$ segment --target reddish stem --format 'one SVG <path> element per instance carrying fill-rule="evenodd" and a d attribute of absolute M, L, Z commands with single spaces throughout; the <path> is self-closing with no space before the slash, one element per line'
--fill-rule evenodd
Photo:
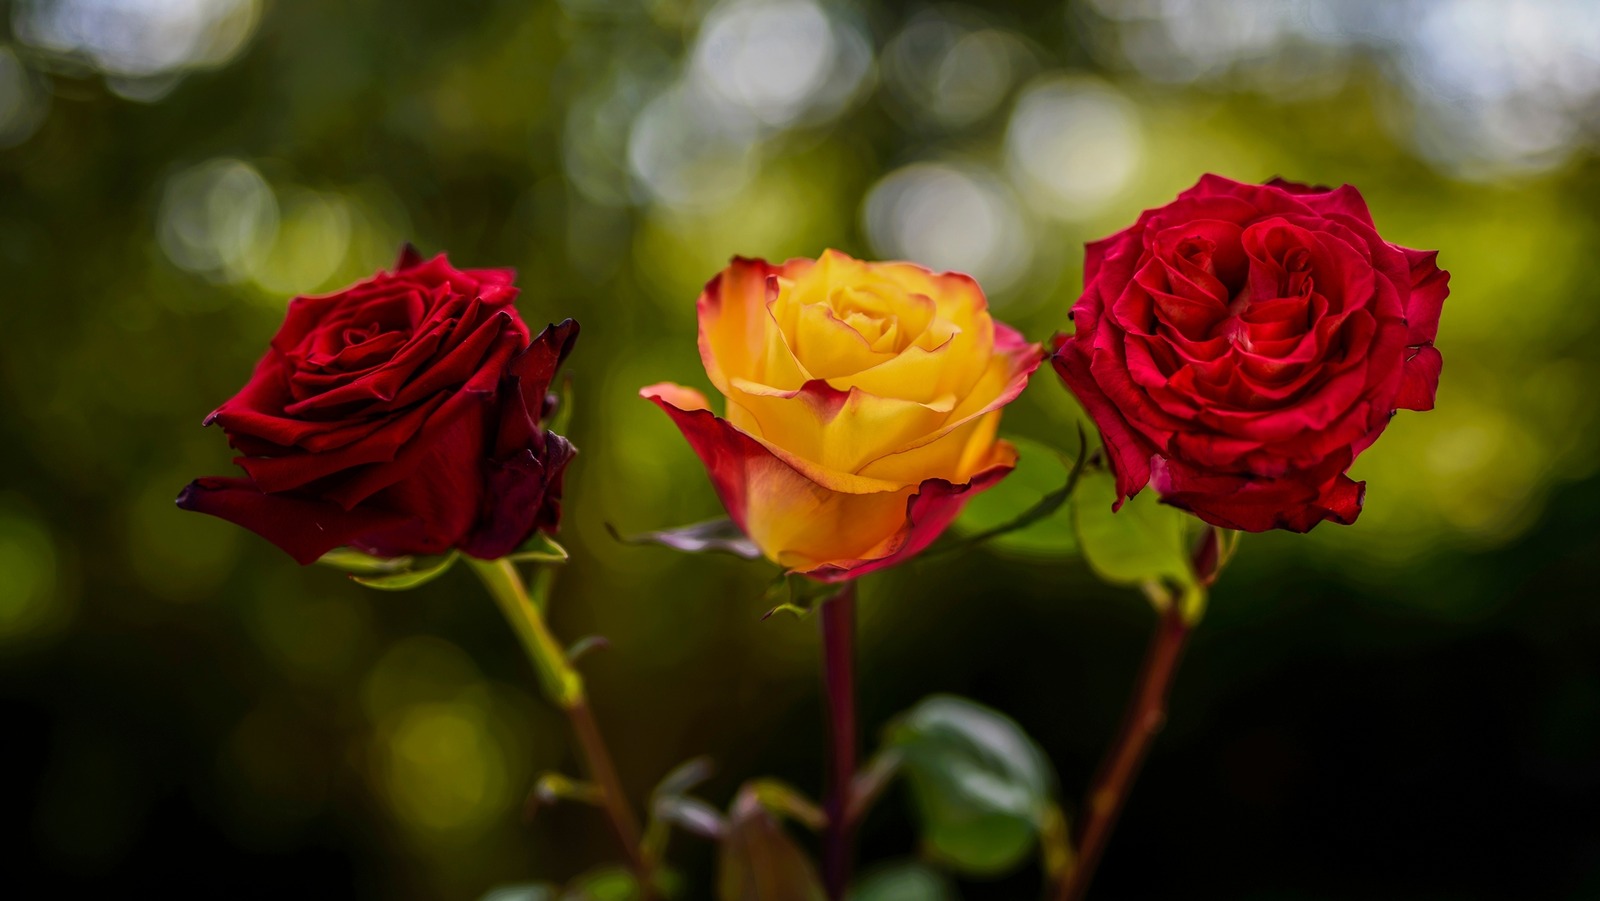
<path fill-rule="evenodd" d="M 855 661 L 855 590 L 853 582 L 848 582 L 836 595 L 821 604 L 820 615 L 824 690 L 826 694 L 830 761 L 827 790 L 824 805 L 828 820 L 823 839 L 823 874 L 828 897 L 834 901 L 844 898 L 850 875 L 852 851 L 853 825 L 849 817 L 851 788 L 856 768 L 857 740 L 854 675 Z"/>
<path fill-rule="evenodd" d="M 647 897 L 655 896 L 650 869 L 641 852 L 641 836 L 638 822 L 628 802 L 610 754 L 587 701 L 581 700 L 566 710 L 590 777 L 600 792 L 603 808 L 615 834 L 640 882 L 640 892 Z"/>
<path fill-rule="evenodd" d="M 1084 816 L 1080 823 L 1077 861 L 1056 895 L 1056 901 L 1082 901 L 1135 778 L 1153 740 L 1165 722 L 1167 702 L 1173 678 L 1192 625 L 1186 621 L 1179 604 L 1173 603 L 1161 616 L 1142 665 L 1136 687 L 1115 740 L 1090 787 Z"/>

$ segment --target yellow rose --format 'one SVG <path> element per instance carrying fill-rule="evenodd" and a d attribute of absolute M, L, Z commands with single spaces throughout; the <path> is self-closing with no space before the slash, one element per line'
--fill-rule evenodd
<path fill-rule="evenodd" d="M 668 412 L 702 460 L 729 515 L 768 558 L 791 571 L 824 581 L 840 581 L 898 562 L 924 549 L 948 526 L 968 499 L 1012 470 L 1017 451 L 996 437 L 1001 408 L 1019 394 L 1042 357 L 1040 347 L 990 316 L 982 290 L 970 276 L 937 273 L 909 263 L 871 263 L 828 250 L 818 260 L 796 259 L 780 265 L 739 258 L 708 283 L 698 302 L 700 355 L 712 384 L 726 397 L 726 419 L 715 416 L 701 392 L 666 382 L 640 391 Z"/>

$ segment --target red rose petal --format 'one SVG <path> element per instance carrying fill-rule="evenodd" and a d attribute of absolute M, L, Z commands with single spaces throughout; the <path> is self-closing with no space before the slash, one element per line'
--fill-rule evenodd
<path fill-rule="evenodd" d="M 403 525 L 407 517 L 390 511 L 373 509 L 345 510 L 334 504 L 314 498 L 263 492 L 248 479 L 211 477 L 195 480 L 180 493 L 176 503 L 182 509 L 213 515 L 249 529 L 272 542 L 303 564 L 312 563 L 329 550 L 349 544 L 365 533 Z"/>

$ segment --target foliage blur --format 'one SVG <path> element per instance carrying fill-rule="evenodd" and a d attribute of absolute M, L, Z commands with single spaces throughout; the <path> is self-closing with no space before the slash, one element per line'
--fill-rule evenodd
<path fill-rule="evenodd" d="M 573 766 L 562 720 L 542 701 L 511 633 L 463 570 L 409 594 L 379 595 L 320 568 L 301 569 L 254 535 L 171 505 L 190 477 L 230 471 L 224 439 L 198 421 L 242 384 L 294 293 L 333 289 L 389 264 L 403 239 L 471 266 L 516 265 L 530 322 L 577 316 L 575 462 L 553 622 L 566 639 L 602 632 L 611 650 L 585 659 L 598 712 L 635 799 L 684 758 L 711 753 L 720 773 L 704 794 L 722 804 L 746 776 L 770 774 L 815 793 L 821 764 L 814 622 L 762 615 L 763 565 L 620 545 L 607 534 L 682 524 L 718 513 L 699 463 L 638 386 L 667 378 L 705 387 L 694 345 L 696 291 L 731 256 L 813 256 L 826 247 L 968 271 L 983 281 L 999 316 L 1039 339 L 1062 327 L 1081 280 L 1081 249 L 1210 172 L 1360 186 L 1389 240 L 1440 251 L 1454 278 L 1438 344 L 1446 359 L 1436 412 L 1401 415 L 1354 470 L 1370 487 L 1358 525 L 1246 538 L 1179 677 L 1172 714 L 1101 872 L 1100 898 L 1600 898 L 1600 428 L 1592 387 L 1599 378 L 1600 7 L 1582 0 L 1113 0 L 927 3 L 892 0 L 609 0 L 320 3 L 260 0 L 11 0 L 0 26 L 0 715 L 8 758 L 1 853 L 12 898 L 158 890 L 166 896 L 470 899 L 501 883 L 568 876 L 611 859 L 604 822 L 580 806 L 521 813 L 536 774 Z M 1138 593 L 1099 586 L 1059 532 L 929 560 L 864 586 L 861 677 L 867 734 L 935 690 L 977 697 L 1023 723 L 1054 760 L 1069 814 L 1114 726 L 1152 616 Z M 1043 371 L 1003 424 L 1046 468 L 1014 479 L 1014 506 L 1060 485 L 1051 450 L 1074 452 L 1080 414 L 1054 377 Z M 915 856 L 903 787 L 865 825 L 867 860 Z M 967 899 L 1033 898 L 1036 872 L 962 884 Z M 710 892 L 710 849 L 686 837 L 673 843 L 696 899 Z"/>

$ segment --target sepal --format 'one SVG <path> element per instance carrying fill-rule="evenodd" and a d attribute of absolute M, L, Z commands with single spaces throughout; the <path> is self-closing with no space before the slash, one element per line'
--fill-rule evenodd
<path fill-rule="evenodd" d="M 762 617 L 763 621 L 781 612 L 788 613 L 802 619 L 810 615 L 819 604 L 840 593 L 840 589 L 830 584 L 817 582 L 796 573 L 784 573 L 774 580 L 762 596 L 763 603 L 773 604 Z"/>
<path fill-rule="evenodd" d="M 757 559 L 762 556 L 761 551 L 730 518 L 725 517 L 670 529 L 623 536 L 609 523 L 605 526 L 615 539 L 626 544 L 656 544 L 687 553 L 714 551 L 730 553 L 745 559 Z"/>
<path fill-rule="evenodd" d="M 415 558 L 408 556 L 386 558 L 369 555 L 349 547 L 341 547 L 328 551 L 315 561 L 316 564 L 326 566 L 357 575 L 387 575 L 406 571 L 412 568 Z"/>
<path fill-rule="evenodd" d="M 527 541 L 506 557 L 513 562 L 521 563 L 526 562 L 559 564 L 567 561 L 571 557 L 565 548 L 544 532 L 536 531 Z"/>
<path fill-rule="evenodd" d="M 454 551 L 442 556 L 381 558 L 373 557 L 348 548 L 339 548 L 324 555 L 315 562 L 344 570 L 353 581 L 371 588 L 388 591 L 408 590 L 430 582 L 447 572 L 459 560 L 460 552 Z"/>

